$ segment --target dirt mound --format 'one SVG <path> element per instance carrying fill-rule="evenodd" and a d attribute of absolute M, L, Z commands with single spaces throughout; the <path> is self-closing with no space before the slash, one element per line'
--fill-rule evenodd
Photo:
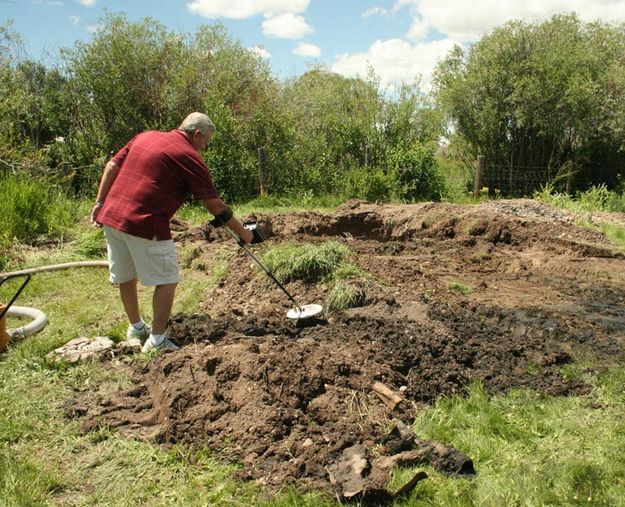
<path fill-rule="evenodd" d="M 446 472 L 460 472 L 471 459 L 443 445 L 403 436 L 399 445 L 389 445 L 388 427 L 410 422 L 416 409 L 442 395 L 462 394 L 471 382 L 480 381 L 491 394 L 520 386 L 558 395 L 579 394 L 589 389 L 582 382 L 565 379 L 560 369 L 582 349 L 607 362 L 622 351 L 625 328 L 623 261 L 601 234 L 575 226 L 573 215 L 530 201 L 501 201 L 478 206 L 456 206 L 430 203 L 411 206 L 381 206 L 349 201 L 332 215 L 305 213 L 254 217 L 272 229 L 272 237 L 262 249 L 285 240 L 317 242 L 336 238 L 350 247 L 359 266 L 373 275 L 363 306 L 299 323 L 285 319 L 286 297 L 253 268 L 242 253 L 230 257 L 230 274 L 219 287 L 206 294 L 204 311 L 197 315 L 176 315 L 172 323 L 172 339 L 183 346 L 179 352 L 162 354 L 145 366 L 135 366 L 136 387 L 132 391 L 95 396 L 87 402 L 86 430 L 104 424 L 129 434 L 167 443 L 206 445 L 225 458 L 244 464 L 241 476 L 255 479 L 273 489 L 286 485 L 331 490 L 347 499 L 354 490 L 354 473 L 361 479 L 355 489 L 358 495 L 382 491 L 390 464 L 401 462 L 400 453 L 412 452 L 412 463 L 427 461 Z M 217 248 L 237 249 L 218 230 L 179 228 L 177 240 L 211 242 L 215 247 L 202 249 L 190 262 L 210 266 Z M 322 282 L 314 285 L 291 283 L 289 289 L 301 303 L 323 302 L 330 287 Z M 351 474 L 344 481 L 338 472 L 348 466 Z"/>

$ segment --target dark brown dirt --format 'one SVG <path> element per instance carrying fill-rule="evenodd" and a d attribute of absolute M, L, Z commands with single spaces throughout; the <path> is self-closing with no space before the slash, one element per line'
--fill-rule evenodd
<path fill-rule="evenodd" d="M 96 396 L 89 400 L 84 429 L 106 424 L 132 436 L 151 438 L 159 442 L 207 446 L 223 458 L 243 464 L 241 477 L 256 479 L 272 491 L 286 484 L 330 490 L 347 499 L 345 484 L 327 472 L 339 468 L 341 457 L 355 449 L 369 457 L 362 475 L 370 479 L 362 491 L 382 487 L 387 476 L 373 465 L 375 456 L 392 455 L 407 449 L 384 447 L 392 421 L 410 422 L 418 408 L 442 395 L 463 394 L 470 382 L 480 381 L 489 393 L 504 393 L 513 388 L 528 388 L 556 395 L 584 394 L 589 388 L 580 381 L 565 379 L 561 368 L 581 354 L 591 354 L 601 366 L 622 360 L 625 331 L 625 262 L 600 233 L 578 227 L 574 215 L 527 199 L 465 206 L 431 203 L 407 206 L 376 205 L 353 201 L 345 204 L 333 214 L 299 213 L 253 216 L 273 232 L 266 244 L 254 248 L 259 253 L 284 241 L 321 242 L 332 238 L 350 246 L 356 263 L 373 277 L 365 286 L 366 299 L 363 306 L 297 323 L 284 317 L 290 302 L 242 252 L 231 256 L 227 280 L 206 295 L 203 309 L 196 315 L 176 315 L 172 320 L 172 339 L 183 346 L 179 352 L 161 354 L 145 366 L 135 365 L 136 388 L 130 391 Z M 237 249 L 222 231 L 177 225 L 178 243 L 203 246 L 187 259 L 190 266 L 211 267 L 218 249 Z M 322 281 L 316 284 L 290 283 L 288 289 L 300 303 L 324 303 L 330 287 Z M 428 452 L 421 457 L 446 473 L 458 472 L 457 461 L 440 459 L 445 454 Z M 393 409 L 372 388 L 378 380 L 402 398 Z M 611 222 L 625 223 L 621 215 L 609 215 Z"/>

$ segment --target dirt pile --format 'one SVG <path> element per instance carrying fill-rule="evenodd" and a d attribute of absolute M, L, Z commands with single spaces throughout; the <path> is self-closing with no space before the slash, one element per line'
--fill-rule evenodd
<path fill-rule="evenodd" d="M 172 322 L 172 339 L 183 346 L 177 353 L 164 353 L 145 366 L 135 366 L 136 387 L 128 392 L 97 395 L 86 401 L 85 430 L 106 424 L 126 433 L 159 441 L 209 447 L 223 457 L 243 464 L 242 476 L 260 481 L 272 490 L 287 484 L 329 490 L 345 498 L 384 494 L 384 482 L 391 464 L 428 462 L 447 473 L 469 472 L 470 458 L 450 448 L 405 434 L 392 446 L 388 428 L 411 422 L 417 409 L 443 395 L 463 393 L 469 383 L 479 380 L 492 394 L 520 386 L 558 395 L 579 394 L 589 389 L 582 382 L 565 379 L 560 369 L 581 349 L 606 360 L 623 352 L 625 302 L 623 261 L 601 234 L 575 226 L 573 215 L 530 201 L 500 201 L 484 205 L 463 207 L 431 203 L 411 206 L 380 206 L 357 202 L 347 203 L 332 215 L 309 213 L 255 217 L 271 226 L 274 235 L 262 249 L 285 240 L 318 242 L 333 238 L 344 242 L 353 250 L 357 264 L 373 276 L 363 307 L 298 323 L 284 318 L 288 303 L 277 289 L 270 286 L 243 255 L 231 255 L 229 275 L 220 286 L 206 294 L 204 311 L 197 315 L 176 315 Z M 217 248 L 233 248 L 218 231 L 179 229 L 178 242 L 210 242 L 215 246 L 203 249 L 189 262 L 209 266 Z M 302 303 L 323 302 L 329 289 L 326 283 L 305 286 L 295 282 L 288 287 Z M 379 385 L 391 394 L 384 397 Z"/>

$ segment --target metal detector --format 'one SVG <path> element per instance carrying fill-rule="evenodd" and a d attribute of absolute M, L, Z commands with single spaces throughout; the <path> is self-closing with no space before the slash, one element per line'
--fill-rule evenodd
<path fill-rule="evenodd" d="M 241 248 L 251 257 L 276 284 L 285 294 L 295 306 L 287 312 L 287 317 L 291 319 L 306 319 L 311 318 L 319 314 L 323 311 L 323 307 L 318 304 L 299 305 L 293 297 L 279 281 L 275 277 L 264 263 L 258 258 L 254 254 L 241 238 L 233 231 L 228 226 L 224 224 L 224 227 Z"/>

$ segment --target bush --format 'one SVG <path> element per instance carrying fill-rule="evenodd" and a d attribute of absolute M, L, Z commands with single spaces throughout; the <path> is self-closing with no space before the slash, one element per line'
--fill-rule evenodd
<path fill-rule="evenodd" d="M 342 192 L 346 199 L 355 198 L 363 199 L 371 202 L 379 200 L 388 200 L 390 193 L 390 184 L 385 174 L 379 169 L 356 168 L 348 172 L 345 179 L 344 188 Z"/>
<path fill-rule="evenodd" d="M 391 149 L 389 155 L 389 174 L 391 178 L 394 196 L 399 199 L 410 201 L 421 200 L 439 200 L 444 192 L 444 180 L 439 171 L 434 155 L 434 149 L 424 144 L 416 143 L 408 146 L 400 145 Z"/>

